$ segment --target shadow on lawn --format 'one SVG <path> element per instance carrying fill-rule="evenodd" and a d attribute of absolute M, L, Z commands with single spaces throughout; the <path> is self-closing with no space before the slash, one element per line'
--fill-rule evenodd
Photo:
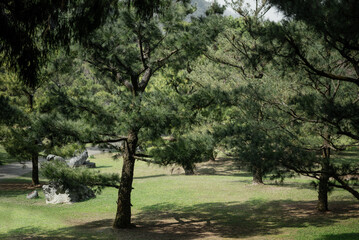
<path fill-rule="evenodd" d="M 134 177 L 134 179 L 143 179 L 154 178 L 167 176 L 169 175 L 162 174 L 158 174 L 156 175 L 152 175 L 144 176 Z"/>
<path fill-rule="evenodd" d="M 318 240 L 358 240 L 359 238 L 359 233 L 345 233 L 343 234 L 334 234 L 321 236 Z"/>
<path fill-rule="evenodd" d="M 112 166 L 96 166 L 96 169 L 108 168 L 112 168 Z"/>
<path fill-rule="evenodd" d="M 27 194 L 33 191 L 34 190 L 2 190 L 1 188 L 0 192 L 0 196 L 1 198 L 4 197 L 8 198 L 11 197 L 16 197 L 20 195 L 26 196 L 26 194 Z"/>
<path fill-rule="evenodd" d="M 192 239 L 200 237 L 194 233 L 192 234 L 187 234 L 172 232 L 166 232 L 157 227 L 156 228 L 144 226 L 137 226 L 136 228 L 128 229 L 120 229 L 116 230 L 112 228 L 113 219 L 104 219 L 102 220 L 94 221 L 85 223 L 85 224 L 62 228 L 55 230 L 47 230 L 40 228 L 29 227 L 25 228 L 21 228 L 10 231 L 6 234 L 0 234 L 0 239 L 5 240 L 27 239 L 38 240 L 43 240 L 47 239 L 56 240 L 54 239 L 62 240 L 75 239 L 79 240 L 116 239 L 137 240 L 150 239 L 164 240 L 171 239 Z"/>
<path fill-rule="evenodd" d="M 279 234 L 282 228 L 304 228 L 310 226 L 322 227 L 331 225 L 340 220 L 359 217 L 359 204 L 351 202 L 333 202 L 329 205 L 332 211 L 324 214 L 315 211 L 316 201 L 302 202 L 297 202 L 289 200 L 283 201 L 282 200 L 266 202 L 256 200 L 243 203 L 234 202 L 230 203 L 212 203 L 200 204 L 189 207 L 182 208 L 171 204 L 160 204 L 146 207 L 142 209 L 142 213 L 136 216 L 140 224 L 149 225 L 162 229 L 166 232 L 180 232 L 184 234 L 190 234 L 185 239 L 203 238 L 209 234 L 213 236 L 232 238 L 238 238 Z M 195 234 L 191 238 L 191 233 Z"/>
<path fill-rule="evenodd" d="M 0 235 L 0 239 L 106 239 L 175 239 L 202 239 L 207 237 L 224 238 L 239 238 L 259 236 L 263 237 L 282 233 L 282 228 L 304 228 L 310 226 L 320 227 L 329 226 L 341 220 L 359 217 L 359 204 L 346 201 L 332 202 L 330 206 L 332 210 L 324 215 L 315 211 L 316 201 L 303 202 L 296 202 L 291 200 L 266 202 L 257 200 L 253 200 L 242 203 L 238 202 L 223 202 L 199 204 L 187 207 L 164 203 L 144 207 L 140 213 L 135 215 L 133 221 L 138 226 L 133 229 L 113 230 L 111 227 L 113 219 L 105 219 L 83 223 L 79 225 L 52 230 L 46 230 L 46 228 L 21 228 L 13 230 L 5 234 Z M 356 239 L 359 234 L 349 233 L 348 234 L 330 235 L 323 236 L 326 240 L 341 239 Z"/>
<path fill-rule="evenodd" d="M 309 183 L 311 182 L 284 182 L 282 183 L 265 183 L 265 185 L 270 186 L 280 187 L 285 188 L 291 188 L 302 189 L 313 190 L 314 192 L 315 188 Z"/>

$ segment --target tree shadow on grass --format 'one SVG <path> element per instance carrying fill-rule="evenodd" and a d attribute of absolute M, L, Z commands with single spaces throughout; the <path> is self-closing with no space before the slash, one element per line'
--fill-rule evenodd
<path fill-rule="evenodd" d="M 143 179 L 154 178 L 167 176 L 169 175 L 161 174 L 156 174 L 158 175 L 154 175 L 142 176 L 134 177 L 134 179 Z"/>
<path fill-rule="evenodd" d="M 16 197 L 20 195 L 24 195 L 24 196 L 34 190 L 0 190 L 0 198 L 4 197 L 7 198 L 12 197 Z"/>
<path fill-rule="evenodd" d="M 196 237 L 204 237 L 210 235 L 218 237 L 231 238 L 238 238 L 281 234 L 283 228 L 304 228 L 309 226 L 322 227 L 331 225 L 341 220 L 359 217 L 359 204 L 351 202 L 331 202 L 331 211 L 325 214 L 315 211 L 316 201 L 303 201 L 297 202 L 289 200 L 284 201 L 282 200 L 266 202 L 256 200 L 242 203 L 235 202 L 223 203 L 211 203 L 199 204 L 189 207 L 181 207 L 170 204 L 161 204 L 145 207 L 141 213 L 136 216 L 140 224 L 148 225 L 163 229 L 167 232 L 195 233 Z"/>
<path fill-rule="evenodd" d="M 107 168 L 112 168 L 112 166 L 96 166 L 95 170 L 96 169 Z"/>
<path fill-rule="evenodd" d="M 343 234 L 333 234 L 321 236 L 321 237 L 316 240 L 359 240 L 359 233 L 345 233 Z"/>
<path fill-rule="evenodd" d="M 198 204 L 191 206 L 185 207 L 167 203 L 152 205 L 142 208 L 140 213 L 135 214 L 133 221 L 137 226 L 136 228 L 115 230 L 111 227 L 113 219 L 104 219 L 82 223 L 72 226 L 51 230 L 45 228 L 28 227 L 15 229 L 0 235 L 0 239 L 77 239 L 81 240 L 90 239 L 156 239 L 160 240 L 169 239 L 203 239 L 207 237 L 216 238 L 240 238 L 260 236 L 264 238 L 283 233 L 283 229 L 294 228 L 305 228 L 309 226 L 322 227 L 330 226 L 342 220 L 359 217 L 359 204 L 351 202 L 334 202 L 331 206 L 332 212 L 321 214 L 315 211 L 315 202 L 298 202 L 287 200 L 265 202 L 257 200 L 253 200 L 242 203 L 238 202 L 222 202 Z M 336 235 L 324 235 L 322 239 L 330 240 L 337 239 L 355 239 L 358 235 L 354 233 L 345 233 Z"/>
<path fill-rule="evenodd" d="M 163 231 L 159 228 L 155 228 L 144 226 L 137 226 L 136 228 L 128 229 L 113 229 L 112 227 L 113 219 L 104 219 L 85 223 L 80 225 L 79 225 L 57 229 L 58 230 L 48 230 L 45 228 L 32 227 L 22 228 L 12 230 L 5 234 L 0 234 L 0 239 L 5 240 L 25 239 L 40 240 L 50 239 L 53 240 L 62 240 L 75 239 L 79 240 L 116 239 L 137 240 L 150 239 L 164 240 L 171 239 L 192 239 L 200 237 L 195 233 L 190 233 L 184 234 L 181 232 L 167 232 Z"/>
<path fill-rule="evenodd" d="M 302 189 L 313 190 L 314 192 L 315 188 L 309 183 L 311 182 L 286 182 L 282 183 L 265 183 L 265 185 L 278 187 L 285 188 L 291 188 Z"/>

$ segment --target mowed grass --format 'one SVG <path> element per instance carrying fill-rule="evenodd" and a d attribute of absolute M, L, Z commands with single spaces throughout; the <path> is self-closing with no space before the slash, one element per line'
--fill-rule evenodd
<path fill-rule="evenodd" d="M 322 214 L 315 210 L 317 195 L 316 191 L 310 187 L 310 179 L 300 177 L 286 180 L 281 186 L 267 179 L 265 185 L 252 185 L 250 174 L 240 171 L 229 161 L 202 164 L 198 169 L 199 175 L 187 176 L 180 174 L 179 168 L 161 167 L 136 161 L 134 187 L 132 194 L 133 220 L 138 228 L 127 230 L 113 230 L 111 226 L 116 211 L 117 189 L 106 189 L 94 199 L 69 205 L 46 205 L 42 190 L 38 199 L 28 200 L 25 195 L 32 190 L 0 189 L 0 239 L 306 239 L 322 239 L 326 240 L 339 239 L 359 239 L 359 202 L 345 191 L 335 190 L 329 197 L 330 212 Z M 91 159 L 101 172 L 120 172 L 122 161 L 112 161 L 110 154 L 103 154 Z M 16 179 L 16 183 L 30 182 L 29 175 Z M 13 180 L 2 181 L 7 184 Z"/>

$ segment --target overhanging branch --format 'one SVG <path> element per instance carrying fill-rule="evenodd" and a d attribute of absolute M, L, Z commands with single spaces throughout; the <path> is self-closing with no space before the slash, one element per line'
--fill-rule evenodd
<path fill-rule="evenodd" d="M 87 143 L 99 144 L 104 143 L 113 143 L 123 141 L 127 141 L 128 137 L 124 136 L 121 136 L 121 137 L 114 139 L 101 140 L 95 141 L 89 141 L 84 143 Z"/>

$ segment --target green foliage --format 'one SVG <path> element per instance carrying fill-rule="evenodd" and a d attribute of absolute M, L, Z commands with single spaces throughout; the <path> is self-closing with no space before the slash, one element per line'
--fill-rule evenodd
<path fill-rule="evenodd" d="M 205 12 L 207 16 L 214 14 L 217 14 L 222 15 L 224 12 L 226 8 L 226 6 L 224 5 L 222 6 L 215 0 L 211 5 L 207 11 Z"/>
<path fill-rule="evenodd" d="M 52 154 L 66 158 L 75 156 L 75 154 L 81 152 L 85 150 L 85 149 L 84 145 L 76 143 L 72 143 L 74 144 L 69 144 L 59 147 L 61 146 L 56 146 L 52 149 L 51 150 L 51 154 Z"/>
<path fill-rule="evenodd" d="M 359 28 L 356 17 L 359 13 L 359 5 L 358 1 L 354 0 L 339 1 L 335 0 L 315 1 L 306 0 L 298 1 L 272 0 L 268 1 L 282 11 L 285 15 L 298 21 L 302 21 L 309 26 L 316 32 L 327 38 L 327 44 L 333 48 L 335 45 L 340 46 L 338 50 L 342 48 L 347 48 L 351 50 L 358 51 L 358 44 L 357 40 L 359 36 Z M 343 55 L 346 55 L 348 52 Z"/>
<path fill-rule="evenodd" d="M 50 182 L 54 182 L 58 183 L 64 187 L 64 189 L 73 189 L 80 185 L 85 185 L 93 188 L 96 192 L 100 193 L 103 188 L 108 187 L 113 187 L 118 188 L 120 181 L 120 175 L 113 173 L 100 173 L 100 171 L 92 170 L 84 167 L 76 168 L 69 168 L 66 163 L 58 161 L 51 162 L 41 163 L 41 172 L 43 176 L 47 178 Z"/>
<path fill-rule="evenodd" d="M 164 139 L 159 146 L 151 149 L 150 153 L 156 161 L 164 165 L 177 164 L 183 167 L 187 171 L 193 171 L 194 165 L 196 163 L 209 160 L 211 156 L 213 148 L 213 140 L 210 135 L 191 134 L 186 136 L 181 136 L 178 138 L 176 138 L 172 141 L 165 142 Z"/>
<path fill-rule="evenodd" d="M 18 162 L 15 158 L 11 156 L 7 153 L 2 145 L 0 145 L 0 165 L 7 164 L 11 163 Z"/>
<path fill-rule="evenodd" d="M 10 114 L 5 122 L 1 121 L 0 130 L 0 140 L 7 152 L 21 162 L 25 161 L 32 160 L 33 164 L 33 180 L 34 184 L 39 183 L 37 162 L 40 154 L 49 154 L 56 147 L 80 141 L 87 135 L 88 127 L 84 122 L 80 120 L 78 112 L 68 110 L 70 104 L 66 100 L 57 90 L 64 87 L 66 76 L 62 78 L 61 73 L 71 70 L 68 58 L 60 67 L 56 66 L 56 60 L 60 59 L 64 59 L 64 52 L 59 51 L 57 55 L 51 56 L 54 61 L 49 62 L 46 68 L 41 68 L 41 79 L 37 79 L 38 86 L 34 87 L 30 87 L 25 85 L 18 79 L 16 75 L 8 71 L 2 71 L 0 74 L 0 98 L 5 101 L 5 114 Z"/>
<path fill-rule="evenodd" d="M 10 125 L 14 123 L 19 119 L 24 118 L 24 117 L 21 111 L 9 103 L 9 99 L 7 97 L 0 95 L 0 108 L 2 112 L 0 119 L 0 125 Z"/>
<path fill-rule="evenodd" d="M 44 0 L 38 1 L 20 1 L 6 0 L 0 6 L 0 17 L 2 20 L 0 23 L 0 35 L 2 60 L 1 64 L 5 61 L 6 65 L 17 73 L 22 82 L 32 87 L 37 87 L 39 84 L 41 67 L 46 63 L 48 53 L 57 47 L 63 45 L 68 46 L 73 39 L 78 40 L 83 38 L 101 24 L 113 11 L 113 6 L 116 1 L 73 1 L 49 2 Z"/>
<path fill-rule="evenodd" d="M 207 19 L 193 19 L 190 23 L 185 21 L 186 16 L 190 13 L 192 7 L 171 1 L 164 12 L 149 19 L 140 18 L 135 12 L 133 8 L 121 8 L 117 19 L 109 22 L 90 36 L 86 50 L 84 49 L 84 58 L 95 68 L 90 71 L 99 79 L 95 79 L 104 87 L 93 90 L 96 97 L 93 102 L 88 100 L 93 97 L 85 92 L 81 92 L 84 105 L 91 104 L 97 104 L 102 107 L 103 111 L 114 118 L 113 122 L 98 123 L 97 120 L 102 119 L 102 114 L 94 114 L 86 119 L 91 122 L 93 135 L 88 139 L 99 142 L 125 135 L 130 131 L 138 132 L 140 145 L 145 144 L 160 138 L 162 134 L 169 134 L 173 128 L 180 125 L 186 113 L 180 112 L 185 109 L 184 104 L 179 104 L 178 100 L 171 91 L 166 90 L 165 81 L 162 74 L 170 69 L 174 74 L 181 69 L 185 69 L 188 62 L 196 59 L 206 46 L 218 33 L 221 27 L 217 24 L 220 19 L 217 15 Z M 87 77 L 86 81 L 93 82 L 95 81 Z"/>

